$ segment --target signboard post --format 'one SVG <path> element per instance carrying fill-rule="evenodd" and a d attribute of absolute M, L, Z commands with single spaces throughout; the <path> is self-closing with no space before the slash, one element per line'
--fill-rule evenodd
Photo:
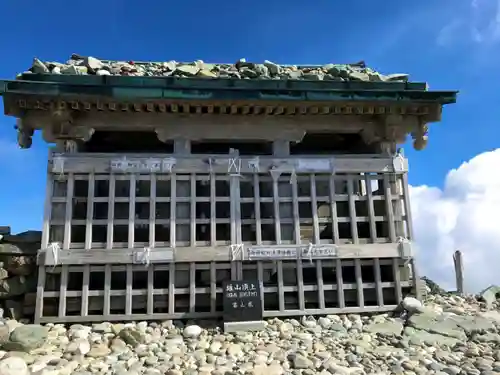
<path fill-rule="evenodd" d="M 223 311 L 224 329 L 226 332 L 258 330 L 263 328 L 263 309 L 261 297 L 261 291 L 257 280 L 231 280 L 223 282 Z"/>

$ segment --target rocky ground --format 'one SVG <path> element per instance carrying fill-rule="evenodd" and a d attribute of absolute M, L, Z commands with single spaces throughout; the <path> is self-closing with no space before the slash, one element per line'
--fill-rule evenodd
<path fill-rule="evenodd" d="M 291 374 L 295 375 L 366 374 L 452 374 L 485 375 L 500 374 L 500 312 L 496 301 L 489 306 L 473 297 L 463 297 L 449 295 L 429 295 L 424 306 L 413 298 L 404 299 L 404 312 L 394 316 L 386 314 L 370 316 L 349 315 L 299 319 L 269 320 L 265 331 L 250 333 L 226 334 L 209 322 L 196 322 L 200 325 L 168 321 L 155 323 L 140 322 L 123 324 L 101 323 L 90 326 L 78 325 L 67 326 L 50 324 L 44 326 L 24 325 L 14 320 L 5 320 L 0 327 L 0 338 L 3 349 L 0 353 L 0 375 L 76 375 L 99 374 L 136 375 L 140 374 L 155 375 L 261 374 L 266 375 Z"/>
<path fill-rule="evenodd" d="M 66 63 L 52 62 L 43 62 L 35 57 L 32 67 L 24 73 L 76 75 L 94 75 L 105 76 L 109 75 L 155 77 L 165 77 L 169 76 L 186 78 L 190 77 L 205 78 L 259 79 L 309 80 L 346 81 L 397 82 L 406 82 L 409 74 L 394 74 L 384 75 L 365 66 L 364 62 L 353 64 L 327 64 L 323 66 L 312 66 L 304 67 L 289 65 L 280 65 L 267 60 L 262 63 L 247 62 L 244 58 L 239 60 L 233 64 L 220 64 L 206 63 L 200 60 L 185 63 L 173 61 L 160 62 L 106 61 L 89 56 L 84 56 L 73 54 Z"/>

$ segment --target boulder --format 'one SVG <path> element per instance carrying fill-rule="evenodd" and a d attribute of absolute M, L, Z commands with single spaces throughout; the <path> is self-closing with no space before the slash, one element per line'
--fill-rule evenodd
<path fill-rule="evenodd" d="M 39 325 L 30 324 L 28 325 L 22 325 L 14 329 L 12 333 L 10 334 L 9 341 L 5 342 L 2 346 L 4 350 L 14 351 L 29 352 L 32 350 L 39 348 L 45 343 L 48 337 L 48 329 Z"/>

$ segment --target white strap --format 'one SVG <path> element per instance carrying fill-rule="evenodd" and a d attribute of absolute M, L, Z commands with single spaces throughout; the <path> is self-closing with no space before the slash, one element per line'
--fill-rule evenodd
<path fill-rule="evenodd" d="M 151 251 L 150 247 L 144 247 L 142 252 L 138 253 L 136 253 L 136 262 L 149 266 L 150 264 L 150 255 Z"/>
<path fill-rule="evenodd" d="M 313 262 L 312 257 L 313 253 L 312 251 L 314 246 L 313 243 L 310 242 L 306 251 L 306 256 L 309 260 L 311 264 Z"/>
<path fill-rule="evenodd" d="M 49 244 L 48 249 L 49 250 L 51 251 L 54 261 L 54 269 L 59 263 L 59 258 L 61 247 L 60 249 L 60 244 L 57 242 L 53 242 Z"/>
<path fill-rule="evenodd" d="M 240 158 L 239 157 L 235 157 L 233 158 L 229 158 L 228 161 L 228 174 L 231 176 L 241 176 L 241 170 L 242 162 Z"/>
<path fill-rule="evenodd" d="M 249 160 L 248 163 L 249 168 L 253 169 L 256 172 L 260 172 L 260 160 L 258 156 Z"/>
<path fill-rule="evenodd" d="M 243 256 L 244 246 L 243 244 L 232 244 L 230 245 L 231 259 L 232 261 L 239 260 L 243 260 Z"/>

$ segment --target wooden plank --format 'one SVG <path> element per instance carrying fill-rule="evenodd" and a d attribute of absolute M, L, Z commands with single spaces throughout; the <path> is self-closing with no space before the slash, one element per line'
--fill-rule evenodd
<path fill-rule="evenodd" d="M 279 199 L 280 199 L 279 195 L 278 184 L 279 174 L 274 174 L 273 172 L 272 176 L 272 180 L 273 202 L 274 219 L 275 229 L 275 236 L 277 244 L 281 244 L 281 225 L 280 218 Z"/>
<path fill-rule="evenodd" d="M 413 223 L 411 211 L 410 196 L 409 189 L 408 176 L 407 172 L 401 175 L 402 182 L 404 205 L 406 220 L 405 219 L 407 229 L 406 232 L 406 238 L 410 240 L 414 239 L 413 230 Z"/>
<path fill-rule="evenodd" d="M 355 272 L 357 291 L 357 298 L 359 307 L 363 307 L 365 306 L 364 299 L 364 288 L 363 284 L 361 268 L 360 261 L 357 257 L 354 261 Z"/>
<path fill-rule="evenodd" d="M 347 185 L 348 199 L 349 208 L 350 224 L 351 231 L 352 241 L 355 244 L 359 243 L 359 239 L 357 225 L 357 220 L 354 195 L 353 184 L 354 183 L 353 178 L 350 174 L 346 181 Z"/>
<path fill-rule="evenodd" d="M 169 266 L 169 277 L 168 298 L 168 310 L 169 314 L 173 315 L 175 311 L 175 272 L 176 266 L 175 268 L 175 263 L 171 263 Z"/>
<path fill-rule="evenodd" d="M 377 300 L 377 304 L 380 306 L 384 306 L 384 302 L 382 284 L 381 276 L 380 261 L 378 258 L 374 258 L 374 270 L 376 289 Z"/>
<path fill-rule="evenodd" d="M 109 182 L 108 205 L 107 228 L 107 234 L 106 247 L 109 249 L 113 248 L 114 234 L 114 215 L 115 195 L 116 179 L 114 175 L 109 175 Z"/>
<path fill-rule="evenodd" d="M 291 178 L 292 196 L 293 218 L 294 237 L 294 241 L 297 245 L 301 243 L 300 218 L 300 215 L 298 201 L 298 193 L 297 178 Z"/>
<path fill-rule="evenodd" d="M 369 174 L 365 174 L 365 184 L 367 196 L 367 200 L 369 219 L 370 237 L 372 242 L 376 242 L 377 238 L 376 223 L 374 205 L 373 195 L 371 181 L 372 181 Z"/>
<path fill-rule="evenodd" d="M 303 268 L 302 260 L 297 260 L 296 274 L 297 280 L 298 295 L 299 307 L 300 310 L 305 310 L 305 305 L 304 284 L 302 268 Z"/>
<path fill-rule="evenodd" d="M 214 315 L 216 312 L 217 291 L 216 278 L 216 263 L 214 262 L 210 262 L 210 310 Z"/>
<path fill-rule="evenodd" d="M 193 262 L 189 264 L 189 312 L 191 313 L 195 312 L 196 300 L 196 276 L 195 278 L 196 272 L 196 263 Z"/>
<path fill-rule="evenodd" d="M 34 319 L 35 324 L 40 324 L 43 318 L 44 302 L 44 295 L 46 275 L 45 270 L 45 266 L 39 266 L 38 269 L 37 291 L 36 296 L 36 301 Z"/>
<path fill-rule="evenodd" d="M 261 246 L 262 242 L 262 226 L 261 221 L 260 198 L 260 191 L 259 174 L 254 172 L 253 177 L 254 200 L 255 227 L 256 235 L 256 244 Z"/>
<path fill-rule="evenodd" d="M 339 229 L 338 222 L 337 207 L 335 197 L 336 193 L 334 192 L 336 191 L 335 184 L 335 179 L 333 175 L 329 178 L 330 204 L 332 226 L 333 240 L 334 244 L 339 244 L 340 241 L 339 236 Z"/>
<path fill-rule="evenodd" d="M 105 267 L 104 291 L 103 312 L 104 316 L 109 316 L 110 314 L 111 298 L 111 276 L 112 269 L 110 264 L 106 264 Z"/>
<path fill-rule="evenodd" d="M 217 239 L 216 214 L 216 207 L 217 203 L 216 196 L 216 180 L 215 176 L 212 172 L 210 175 L 210 243 L 212 247 L 216 246 Z"/>
<path fill-rule="evenodd" d="M 172 262 L 180 263 L 189 262 L 231 261 L 230 252 L 226 246 L 219 246 L 217 247 L 179 247 L 175 249 L 166 247 L 150 249 L 150 255 L 149 259 L 151 264 L 158 264 Z M 135 254 L 142 249 L 126 248 L 117 248 L 109 249 L 106 248 L 102 249 L 93 249 L 90 251 L 83 249 L 60 250 L 59 255 L 58 264 L 76 265 L 91 264 L 130 264 L 134 263 Z M 356 257 L 367 259 L 372 258 L 388 258 L 399 257 L 400 253 L 399 248 L 397 243 L 380 243 L 376 244 L 346 244 L 337 246 L 337 256 L 325 259 L 348 259 Z M 43 265 L 52 266 L 56 265 L 50 250 L 41 250 L 40 254 L 46 254 L 40 257 L 40 261 Z M 286 247 L 288 245 L 268 245 L 269 249 Z M 280 258 L 270 258 L 269 261 L 277 260 Z"/>
<path fill-rule="evenodd" d="M 85 249 L 92 249 L 92 233 L 93 231 L 92 224 L 94 208 L 94 200 L 95 180 L 95 176 L 93 172 L 88 175 L 88 187 L 87 206 L 85 230 Z"/>
<path fill-rule="evenodd" d="M 316 270 L 317 282 L 318 294 L 319 308 L 324 310 L 325 306 L 324 284 L 323 282 L 322 261 L 322 260 L 316 260 Z"/>
<path fill-rule="evenodd" d="M 85 264 L 83 274 L 82 289 L 81 306 L 81 310 L 80 314 L 84 317 L 88 316 L 89 300 L 89 293 L 90 271 L 90 266 Z"/>
<path fill-rule="evenodd" d="M 147 296 L 147 313 L 149 314 L 153 314 L 154 312 L 154 266 L 150 265 L 147 270 L 147 278 L 148 276 L 147 287 L 148 291 Z"/>
<path fill-rule="evenodd" d="M 416 259 L 413 257 L 410 261 L 411 268 L 412 272 L 412 279 L 413 287 L 415 291 L 415 295 L 417 299 L 422 300 L 422 291 L 420 287 L 420 278 L 417 265 Z M 457 291 L 460 293 L 460 290 Z"/>
<path fill-rule="evenodd" d="M 280 259 L 276 262 L 277 268 L 278 289 L 279 307 L 279 311 L 285 311 L 285 302 L 284 291 L 283 270 L 283 263 Z"/>
<path fill-rule="evenodd" d="M 68 281 L 68 266 L 62 266 L 61 273 L 60 285 L 59 300 L 58 317 L 62 318 L 66 316 L 66 306 L 67 296 L 66 296 Z"/>
<path fill-rule="evenodd" d="M 392 157 L 384 157 L 373 153 L 373 155 L 350 156 L 337 155 L 333 158 L 328 156 L 304 155 L 288 157 L 270 156 L 259 156 L 260 173 L 269 173 L 272 169 L 277 167 L 283 172 L 290 172 L 294 170 L 298 173 L 325 173 L 322 161 L 333 163 L 336 173 L 375 173 L 394 172 Z M 83 173 L 101 173 L 120 172 L 111 170 L 111 160 L 122 159 L 122 154 L 91 154 L 79 153 L 75 155 L 65 155 L 65 163 L 64 168 L 66 172 Z M 176 162 L 174 169 L 176 173 L 210 173 L 210 167 L 203 159 L 196 155 L 175 155 Z M 128 154 L 127 159 L 131 168 L 125 173 L 150 173 L 150 167 L 146 162 L 151 159 L 165 160 L 165 154 Z M 205 155 L 213 159 L 212 172 L 219 174 L 227 173 L 228 155 Z M 241 173 L 254 173 L 253 166 L 249 163 L 254 157 L 241 157 L 242 162 Z M 402 172 L 407 171 L 407 160 L 404 159 L 405 167 Z M 302 169 L 301 165 L 307 165 L 307 169 Z M 320 166 L 314 170 L 314 165 Z M 51 172 L 55 172 L 54 168 Z"/>
<path fill-rule="evenodd" d="M 337 259 L 335 265 L 336 270 L 337 288 L 338 305 L 340 309 L 344 309 L 345 307 L 344 285 L 343 281 L 342 268 L 342 263 L 340 259 Z"/>
<path fill-rule="evenodd" d="M 53 194 L 53 174 L 47 174 L 46 189 L 44 207 L 44 213 L 42 233 L 41 248 L 45 249 L 49 246 L 50 230 L 50 225 L 52 205 L 51 201 Z"/>
<path fill-rule="evenodd" d="M 393 260 L 392 268 L 394 280 L 394 284 L 396 300 L 399 303 L 402 299 L 402 291 L 400 275 L 399 263 L 399 259 L 395 258 Z"/>
<path fill-rule="evenodd" d="M 149 218 L 149 247 L 154 249 L 155 245 L 155 232 L 156 210 L 156 184 L 157 178 L 156 174 L 151 173 L 150 176 L 150 196 L 149 203 L 150 207 Z"/>
<path fill-rule="evenodd" d="M 198 312 L 196 313 L 177 313 L 173 314 L 165 313 L 159 313 L 151 315 L 145 314 L 135 314 L 131 315 L 121 314 L 115 314 L 107 316 L 99 315 L 90 315 L 85 318 L 84 322 L 97 323 L 104 321 L 115 322 L 132 321 L 157 321 L 177 319 L 210 319 L 220 317 L 222 313 L 218 312 L 215 316 L 210 312 Z M 344 314 L 384 313 L 395 311 L 399 305 L 387 305 L 381 308 L 377 306 L 366 306 L 366 308 L 352 307 L 347 307 L 342 309 L 338 308 L 314 309 L 308 309 L 304 311 L 298 310 L 286 310 L 282 312 L 274 310 L 268 310 L 263 313 L 265 318 L 278 317 L 300 316 L 307 315 Z M 56 317 L 43 317 L 40 322 L 41 324 L 52 323 L 81 323 L 83 319 L 79 316 L 67 316 L 61 320 Z"/>
<path fill-rule="evenodd" d="M 136 209 L 135 205 L 136 193 L 136 177 L 133 173 L 128 177 L 130 178 L 129 201 L 129 213 L 128 236 L 128 248 L 134 248 L 135 238 L 134 239 L 135 233 L 135 213 Z"/>
<path fill-rule="evenodd" d="M 311 174 L 310 177 L 311 200 L 311 206 L 313 225 L 313 239 L 315 244 L 319 244 L 320 242 L 320 235 L 318 215 L 318 208 L 316 196 L 316 176 L 313 174 Z"/>
<path fill-rule="evenodd" d="M 64 230 L 64 234 L 63 249 L 70 249 L 71 237 L 71 231 L 72 209 L 73 205 L 74 183 L 74 174 L 69 172 L 68 177 L 68 181 L 66 197 L 66 206 L 65 215 Z"/>
<path fill-rule="evenodd" d="M 133 299 L 133 294 L 132 296 L 133 290 L 132 291 L 133 282 L 133 278 L 132 265 L 127 265 L 126 268 L 126 287 L 125 314 L 127 315 L 131 315 L 132 313 Z"/>
<path fill-rule="evenodd" d="M 389 238 L 391 242 L 396 242 L 396 233 L 393 208 L 392 197 L 391 183 L 388 175 L 384 174 L 383 180 L 385 193 L 385 198 L 388 224 L 389 234 Z"/>
<path fill-rule="evenodd" d="M 196 247 L 196 191 L 196 175 L 191 173 L 190 178 L 190 244 L 192 247 Z"/>
<path fill-rule="evenodd" d="M 177 203 L 176 194 L 176 179 L 177 175 L 172 172 L 170 181 L 171 183 L 171 192 L 170 215 L 170 247 L 176 247 L 176 207 Z"/>

